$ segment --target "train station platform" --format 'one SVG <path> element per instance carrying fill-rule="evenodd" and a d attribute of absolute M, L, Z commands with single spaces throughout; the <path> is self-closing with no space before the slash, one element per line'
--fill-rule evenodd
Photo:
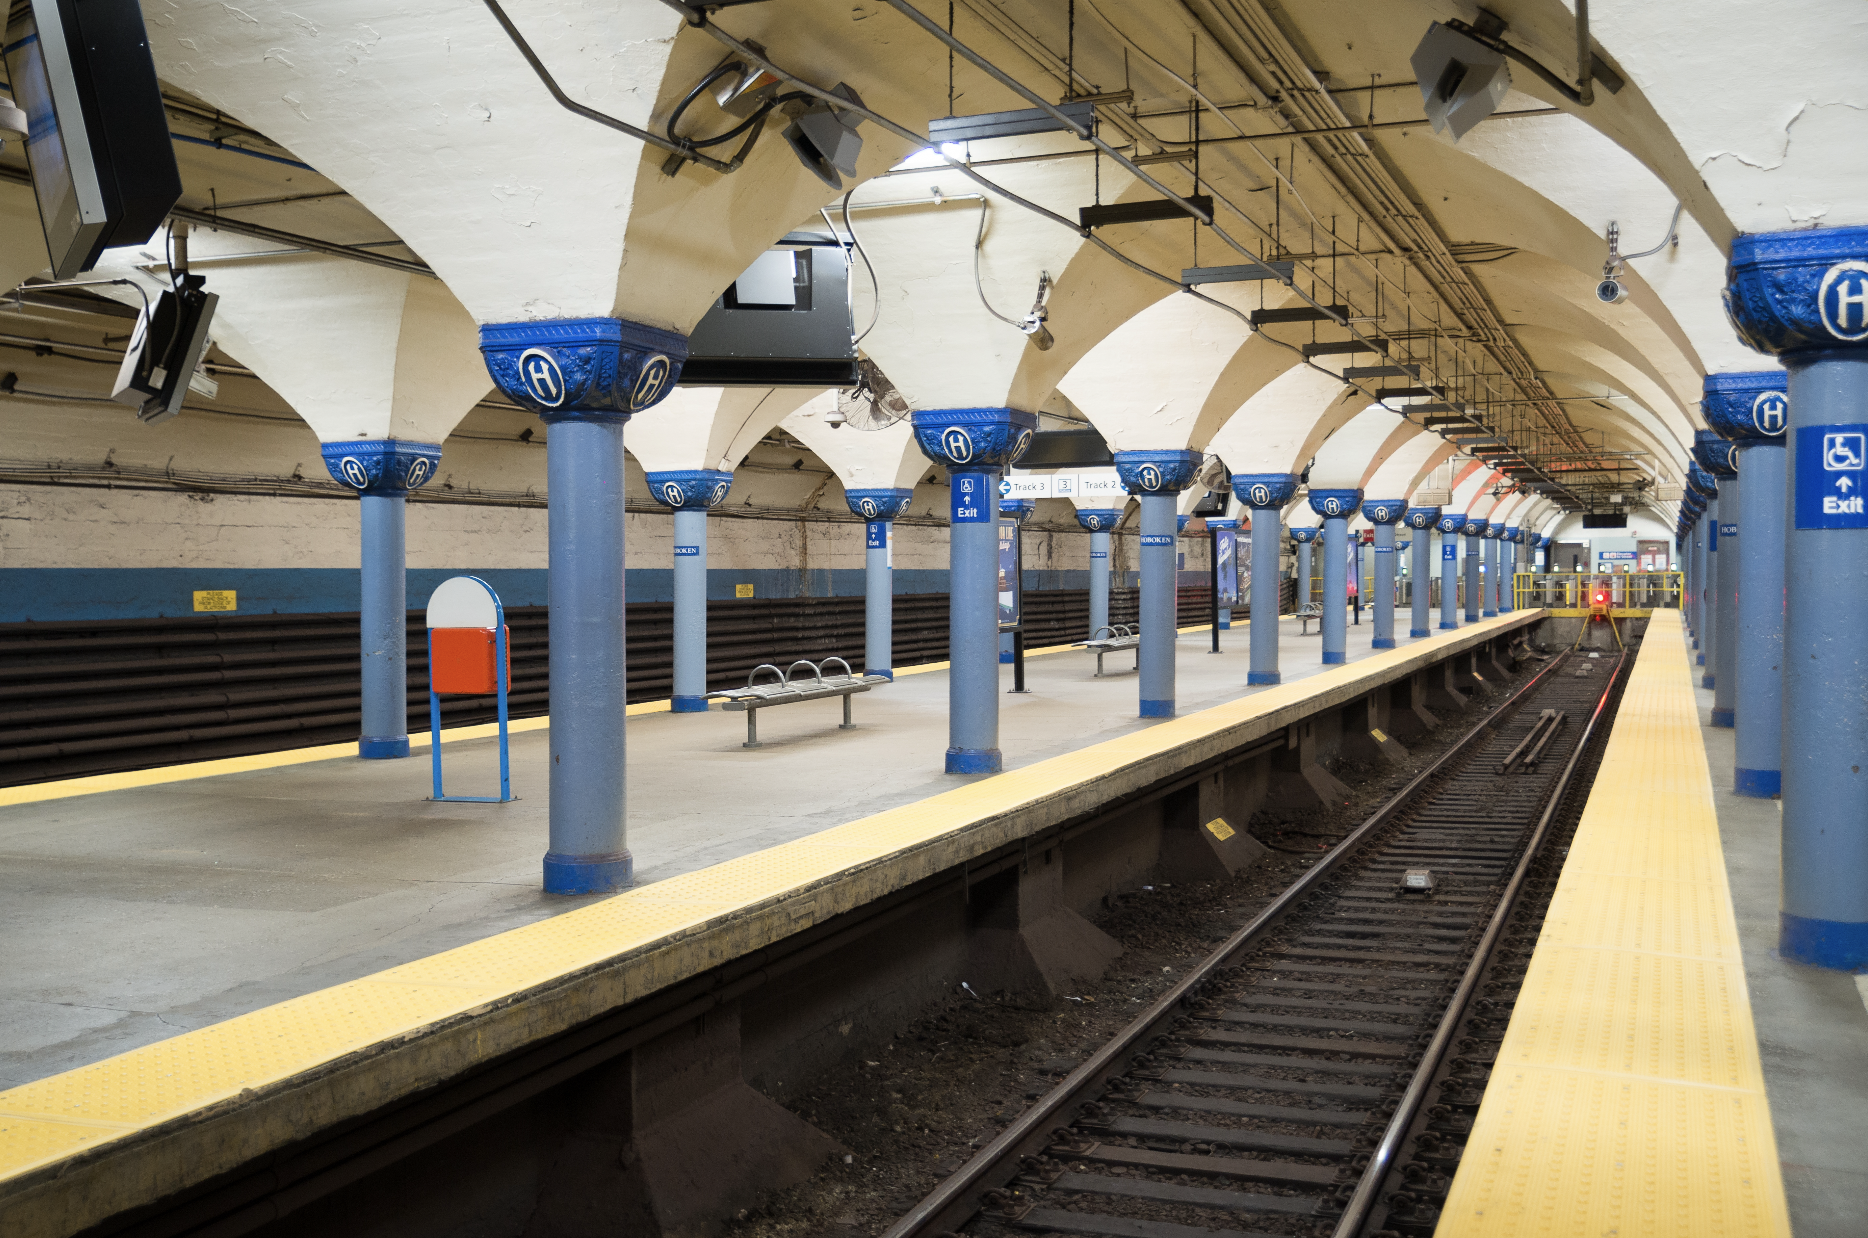
<path fill-rule="evenodd" d="M 1003 720 L 1008 772 L 958 783 L 935 772 L 945 734 L 943 675 L 930 671 L 858 700 L 859 732 L 837 733 L 834 715 L 769 723 L 775 745 L 748 753 L 736 715 L 647 716 L 631 730 L 633 834 L 645 883 L 619 896 L 547 901 L 536 881 L 544 811 L 538 798 L 478 814 L 424 802 L 426 763 L 326 762 L 23 805 L 8 811 L 5 847 L 26 883 L 10 959 L 14 1027 L 40 1030 L 42 1048 L 13 1055 L 14 1085 L 0 1094 L 0 1201 L 27 1234 L 66 1233 L 177 1191 L 493 1061 L 563 1043 L 569 1030 L 689 981 L 935 880 L 980 881 L 980 861 L 1059 834 L 1089 811 L 1176 784 L 1188 770 L 1277 748 L 1325 709 L 1346 709 L 1535 624 L 1538 612 L 1520 612 L 1377 652 L 1354 627 L 1346 666 L 1313 666 L 1315 638 L 1285 638 L 1286 683 L 1242 693 L 1244 629 L 1233 630 L 1225 656 L 1208 655 L 1203 631 L 1180 640 L 1180 718 L 1143 724 L 1133 717 L 1133 678 L 1092 679 L 1093 659 L 1078 651 L 1032 659 L 1029 698 L 1009 697 Z M 62 1029 L 43 1015 L 45 1005 L 98 1014 L 94 1028 Z M 679 1011 L 726 999 L 713 989 Z M 521 795 L 544 789 L 519 777 Z"/>
<path fill-rule="evenodd" d="M 1782 1009 L 1784 991 L 1841 990 L 1848 978 L 1820 978 L 1768 957 L 1776 933 L 1775 802 L 1750 801 L 1742 813 L 1729 806 L 1731 731 L 1712 739 L 1678 611 L 1654 611 L 1436 1232 L 1446 1238 L 1546 1235 L 1789 1235 L 1792 1226 L 1780 1147 L 1795 1145 L 1837 1170 L 1850 1163 L 1860 1176 L 1859 1144 L 1837 1120 L 1807 1131 L 1806 1103 L 1859 1120 L 1860 1107 L 1839 1110 L 1792 1083 L 1798 1041 L 1833 1041 L 1843 1033 L 1825 1020 L 1857 1021 L 1864 1011 Z M 1822 1220 L 1830 1183 L 1798 1203 L 1797 1234 L 1859 1234 L 1860 1209 L 1846 1229 Z"/>

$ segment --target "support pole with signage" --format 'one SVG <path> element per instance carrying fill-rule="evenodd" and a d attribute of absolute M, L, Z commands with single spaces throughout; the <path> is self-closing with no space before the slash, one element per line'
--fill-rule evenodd
<path fill-rule="evenodd" d="M 1863 498 L 1868 479 L 1868 245 L 1868 226 L 1740 235 L 1732 240 L 1727 309 L 1744 342 L 1781 360 L 1787 369 L 1788 443 L 1791 478 L 1786 505 L 1782 819 L 1780 956 L 1788 960 L 1851 972 L 1868 971 L 1868 732 L 1868 647 L 1862 638 L 1862 613 L 1868 597 L 1868 512 Z"/>
<path fill-rule="evenodd" d="M 673 512 L 673 595 L 671 712 L 692 713 L 707 711 L 707 511 L 725 500 L 732 482 L 732 473 L 716 470 L 683 470 L 649 473 L 646 478 L 653 499 Z"/>
<path fill-rule="evenodd" d="M 997 485 L 1004 470 L 1026 450 L 1036 429 L 1037 415 L 1009 408 L 918 410 L 912 416 L 917 444 L 928 458 L 948 468 L 951 488 L 950 566 L 949 746 L 945 758 L 945 771 L 954 774 L 998 773 L 1004 766 L 998 739 L 998 574 Z"/>
<path fill-rule="evenodd" d="M 1439 629 L 1444 630 L 1455 630 L 1459 627 L 1458 590 L 1460 562 L 1458 538 L 1465 521 L 1464 515 L 1443 514 L 1437 518 L 1435 526 L 1440 535 L 1442 590 Z"/>
<path fill-rule="evenodd" d="M 1406 501 L 1402 499 L 1363 501 L 1361 511 L 1374 527 L 1374 566 L 1372 588 L 1374 596 L 1372 648 L 1381 649 L 1395 648 L 1395 591 L 1396 567 L 1395 526 L 1406 514 Z"/>
<path fill-rule="evenodd" d="M 1489 618 L 1497 616 L 1497 583 L 1499 572 L 1498 538 L 1503 526 L 1492 522 L 1483 523 L 1481 546 L 1482 558 L 1480 568 L 1481 617 Z"/>
<path fill-rule="evenodd" d="M 1090 532 L 1089 604 L 1089 637 L 1094 638 L 1109 626 L 1111 532 L 1121 515 L 1116 509 L 1086 509 L 1077 510 L 1077 519 L 1080 526 Z"/>
<path fill-rule="evenodd" d="M 1737 592 L 1739 584 L 1739 549 L 1734 539 L 1739 529 L 1735 519 L 1742 502 L 1734 446 L 1715 431 L 1698 431 L 1692 453 L 1697 462 L 1716 478 L 1720 492 L 1716 507 L 1716 522 L 1710 544 L 1717 551 L 1715 567 L 1709 580 L 1712 591 L 1709 604 L 1713 614 L 1711 656 L 1708 663 L 1709 683 L 1715 694 L 1710 723 L 1716 727 L 1730 727 L 1734 725 L 1736 684 L 1735 671 L 1737 632 Z"/>
<path fill-rule="evenodd" d="M 475 576 L 450 577 L 431 594 L 426 611 L 430 689 L 431 800 L 453 802 L 505 803 L 511 801 L 509 742 L 510 639 L 500 598 L 490 585 Z M 482 695 L 496 695 L 500 789 L 498 796 L 450 796 L 443 792 L 440 697 L 445 694 Z"/>
<path fill-rule="evenodd" d="M 865 673 L 893 679 L 892 658 L 892 522 L 906 510 L 913 497 L 912 488 L 890 488 L 886 489 L 860 489 L 845 491 L 850 511 L 865 521 Z"/>
<path fill-rule="evenodd" d="M 1736 560 L 1732 723 L 1735 728 L 1734 793 L 1744 796 L 1770 799 L 1781 792 L 1782 672 L 1784 629 L 1785 433 L 1788 417 L 1785 374 L 1781 371 L 1713 374 L 1705 378 L 1701 405 L 1709 424 L 1733 444 L 1741 481 L 1734 513 Z"/>
<path fill-rule="evenodd" d="M 1317 600 L 1313 577 L 1314 567 L 1314 545 L 1322 534 L 1319 527 L 1291 528 L 1291 535 L 1297 546 L 1297 565 L 1298 579 L 1297 604 L 1301 608 Z"/>
<path fill-rule="evenodd" d="M 1474 519 L 1469 516 L 1461 529 L 1465 539 L 1465 592 L 1464 613 L 1467 624 L 1476 622 L 1481 618 L 1482 596 L 1482 578 L 1481 573 L 1484 533 L 1489 526 L 1486 521 Z"/>
<path fill-rule="evenodd" d="M 1202 452 L 1179 449 L 1115 451 L 1116 469 L 1130 493 L 1138 496 L 1141 504 L 1141 561 L 1139 713 L 1144 718 L 1171 718 L 1175 712 L 1175 642 L 1177 635 L 1177 541 L 1176 496 L 1190 484 L 1204 457 Z"/>

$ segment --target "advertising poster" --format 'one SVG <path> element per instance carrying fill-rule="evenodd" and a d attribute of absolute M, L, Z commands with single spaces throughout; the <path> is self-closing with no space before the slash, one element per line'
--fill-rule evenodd
<path fill-rule="evenodd" d="M 1015 522 L 1001 521 L 998 527 L 998 621 L 1002 626 L 1019 623 L 1021 586 L 1019 528 Z"/>
<path fill-rule="evenodd" d="M 1238 567 L 1236 548 L 1237 534 L 1235 530 L 1222 529 L 1214 531 L 1214 551 L 1219 594 L 1217 603 L 1221 609 L 1228 609 L 1239 604 L 1240 598 Z"/>

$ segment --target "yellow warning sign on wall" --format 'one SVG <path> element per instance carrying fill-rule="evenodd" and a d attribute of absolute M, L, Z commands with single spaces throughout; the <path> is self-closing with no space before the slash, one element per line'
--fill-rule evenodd
<path fill-rule="evenodd" d="M 230 612 L 237 610 L 237 596 L 234 590 L 199 590 L 193 592 L 193 609 L 197 612 Z"/>
<path fill-rule="evenodd" d="M 735 584 L 735 598 L 750 598 L 754 596 L 754 585 L 749 583 Z"/>
<path fill-rule="evenodd" d="M 1223 817 L 1208 822 L 1205 827 L 1217 841 L 1223 842 L 1233 837 L 1236 832 Z"/>

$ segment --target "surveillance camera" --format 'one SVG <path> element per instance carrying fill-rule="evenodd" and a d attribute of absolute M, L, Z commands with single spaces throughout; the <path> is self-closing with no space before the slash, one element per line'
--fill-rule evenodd
<path fill-rule="evenodd" d="M 832 428 L 839 428 L 846 422 L 847 418 L 840 408 L 832 408 L 824 417 L 825 424 Z"/>
<path fill-rule="evenodd" d="M 1605 304 L 1618 304 L 1626 300 L 1628 294 L 1625 286 L 1615 279 L 1604 279 L 1596 286 L 1596 293 L 1598 300 Z"/>

